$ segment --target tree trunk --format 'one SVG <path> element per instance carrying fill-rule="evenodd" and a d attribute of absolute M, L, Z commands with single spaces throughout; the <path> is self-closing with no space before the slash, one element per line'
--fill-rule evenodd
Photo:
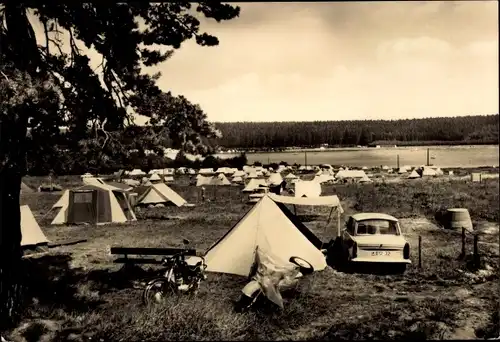
<path fill-rule="evenodd" d="M 21 267 L 21 258 L 22 254 L 21 245 L 20 210 L 19 204 L 21 179 L 20 174 L 17 170 L 8 169 L 0 170 L 0 332 L 7 328 L 15 321 L 18 312 L 20 275 L 19 271 Z"/>
<path fill-rule="evenodd" d="M 12 115 L 0 118 L 0 332 L 8 328 L 10 324 L 14 323 L 18 317 L 20 301 L 21 259 L 22 254 L 21 243 L 20 189 L 26 163 L 25 157 L 26 153 L 25 147 L 27 120 L 21 119 L 22 115 Z"/>

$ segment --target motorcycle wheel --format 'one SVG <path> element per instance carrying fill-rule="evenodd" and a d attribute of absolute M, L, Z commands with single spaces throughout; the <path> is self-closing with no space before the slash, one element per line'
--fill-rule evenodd
<path fill-rule="evenodd" d="M 146 287 L 143 293 L 143 301 L 147 306 L 160 304 L 165 303 L 167 296 L 175 292 L 173 285 L 165 279 L 156 279 L 149 283 Z"/>
<path fill-rule="evenodd" d="M 299 257 L 293 256 L 288 260 L 292 263 L 293 263 L 299 267 L 302 274 L 307 275 L 305 274 L 310 274 L 314 272 L 314 267 L 307 261 Z"/>

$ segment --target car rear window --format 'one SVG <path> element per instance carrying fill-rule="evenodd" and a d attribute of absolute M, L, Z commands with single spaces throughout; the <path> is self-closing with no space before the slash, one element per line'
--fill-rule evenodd
<path fill-rule="evenodd" d="M 378 234 L 383 235 L 399 235 L 396 222 L 385 220 L 376 219 L 374 220 L 365 220 L 358 222 L 357 231 L 357 235 L 374 235 Z"/>

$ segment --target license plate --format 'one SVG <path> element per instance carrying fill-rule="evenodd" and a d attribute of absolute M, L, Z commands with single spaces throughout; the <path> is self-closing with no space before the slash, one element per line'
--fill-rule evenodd
<path fill-rule="evenodd" d="M 375 251 L 371 252 L 371 255 L 374 256 L 390 256 L 391 254 L 391 252 L 389 251 Z"/>

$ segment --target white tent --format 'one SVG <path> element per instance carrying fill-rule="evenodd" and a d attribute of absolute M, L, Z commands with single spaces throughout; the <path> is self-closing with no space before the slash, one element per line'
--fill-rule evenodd
<path fill-rule="evenodd" d="M 240 176 L 235 176 L 237 177 L 233 177 L 232 180 L 233 183 L 239 183 L 243 182 L 243 178 Z"/>
<path fill-rule="evenodd" d="M 360 178 L 365 178 L 366 176 L 366 174 L 364 170 L 341 170 L 336 173 L 335 178 L 342 179 L 350 178 L 353 179 Z"/>
<path fill-rule="evenodd" d="M 248 276 L 255 261 L 255 254 L 257 248 L 272 257 L 279 265 L 288 265 L 290 257 L 295 256 L 305 259 L 318 271 L 325 269 L 327 265 L 324 255 L 320 250 L 321 246 L 317 246 L 317 242 L 308 237 L 313 235 L 301 222 L 293 222 L 289 218 L 291 214 L 284 205 L 280 206 L 268 196 L 264 196 L 238 223 L 208 250 L 205 256 L 207 271 Z M 286 243 L 283 242 L 286 236 Z"/>
<path fill-rule="evenodd" d="M 137 203 L 138 205 L 161 204 L 171 203 L 179 207 L 187 203 L 183 198 L 164 183 L 155 183 L 149 186 L 139 187 L 134 190 L 138 193 Z"/>
<path fill-rule="evenodd" d="M 440 167 L 438 167 L 435 169 L 436 175 L 444 175 L 444 173 Z"/>
<path fill-rule="evenodd" d="M 420 178 L 420 176 L 417 172 L 416 170 L 413 170 L 408 177 L 408 179 L 411 179 Z"/>
<path fill-rule="evenodd" d="M 287 174 L 284 178 L 287 179 L 295 179 L 299 178 L 292 173 Z"/>
<path fill-rule="evenodd" d="M 321 188 L 321 184 L 313 180 L 314 181 L 306 181 L 296 182 L 295 185 L 295 197 L 319 197 L 321 194 L 322 190 Z"/>
<path fill-rule="evenodd" d="M 142 176 L 147 174 L 143 171 L 139 169 L 135 169 L 131 171 L 130 171 L 128 175 L 131 176 Z"/>
<path fill-rule="evenodd" d="M 233 173 L 233 177 L 245 177 L 246 175 L 246 173 L 242 170 L 237 170 Z"/>
<path fill-rule="evenodd" d="M 119 189 L 114 189 L 108 185 L 104 184 L 96 184 L 94 185 L 87 185 L 74 189 L 64 191 L 60 199 L 53 205 L 52 209 L 59 209 L 58 213 L 53 220 L 51 224 L 79 223 L 94 223 L 98 224 L 109 223 L 123 223 L 129 221 L 136 221 L 136 217 L 130 205 L 125 192 Z"/>
<path fill-rule="evenodd" d="M 313 180 L 321 184 L 322 183 L 324 183 L 334 181 L 334 177 L 331 175 L 323 174 L 323 173 L 319 175 L 316 175 Z"/>
<path fill-rule="evenodd" d="M 160 176 L 156 173 L 153 173 L 149 179 L 151 181 L 160 181 L 162 180 Z"/>
<path fill-rule="evenodd" d="M 206 177 L 201 175 L 198 175 L 197 179 L 196 186 L 199 186 L 210 185 L 211 182 L 213 177 L 211 176 Z"/>
<path fill-rule="evenodd" d="M 199 174 L 204 175 L 213 175 L 214 173 L 213 168 L 203 168 L 199 170 Z"/>
<path fill-rule="evenodd" d="M 257 171 L 252 171 L 248 173 L 247 178 L 251 179 L 255 179 L 258 178 L 258 174 Z"/>
<path fill-rule="evenodd" d="M 165 182 L 174 182 L 174 177 L 172 176 L 165 176 L 164 179 Z"/>
<path fill-rule="evenodd" d="M 436 176 L 437 174 L 435 170 L 431 168 L 427 167 L 424 167 L 422 171 L 422 176 Z"/>
<path fill-rule="evenodd" d="M 223 173 L 222 173 L 217 176 L 212 178 L 209 185 L 218 185 L 216 186 L 223 185 L 231 185 L 231 183 Z"/>
<path fill-rule="evenodd" d="M 400 167 L 398 170 L 399 175 L 400 174 L 407 173 L 408 171 L 408 169 L 407 168 L 403 166 L 404 167 Z"/>
<path fill-rule="evenodd" d="M 266 181 L 262 179 L 251 179 L 242 191 L 245 192 L 252 192 L 256 190 L 257 188 L 262 187 L 267 187 Z"/>
<path fill-rule="evenodd" d="M 283 179 L 279 173 L 272 173 L 267 180 L 267 183 L 270 185 L 278 185 L 282 183 L 283 181 Z"/>
<path fill-rule="evenodd" d="M 30 209 L 27 205 L 20 206 L 21 220 L 21 231 L 22 235 L 21 246 L 23 247 L 40 245 L 45 244 L 49 242 L 45 235 L 40 228 L 37 222 Z"/>
<path fill-rule="evenodd" d="M 189 175 L 193 175 L 197 173 L 196 172 L 194 169 L 190 168 L 189 170 L 188 168 L 188 173 Z"/>
<path fill-rule="evenodd" d="M 364 177 L 359 179 L 358 182 L 361 183 L 369 183 L 373 181 L 366 175 Z"/>

